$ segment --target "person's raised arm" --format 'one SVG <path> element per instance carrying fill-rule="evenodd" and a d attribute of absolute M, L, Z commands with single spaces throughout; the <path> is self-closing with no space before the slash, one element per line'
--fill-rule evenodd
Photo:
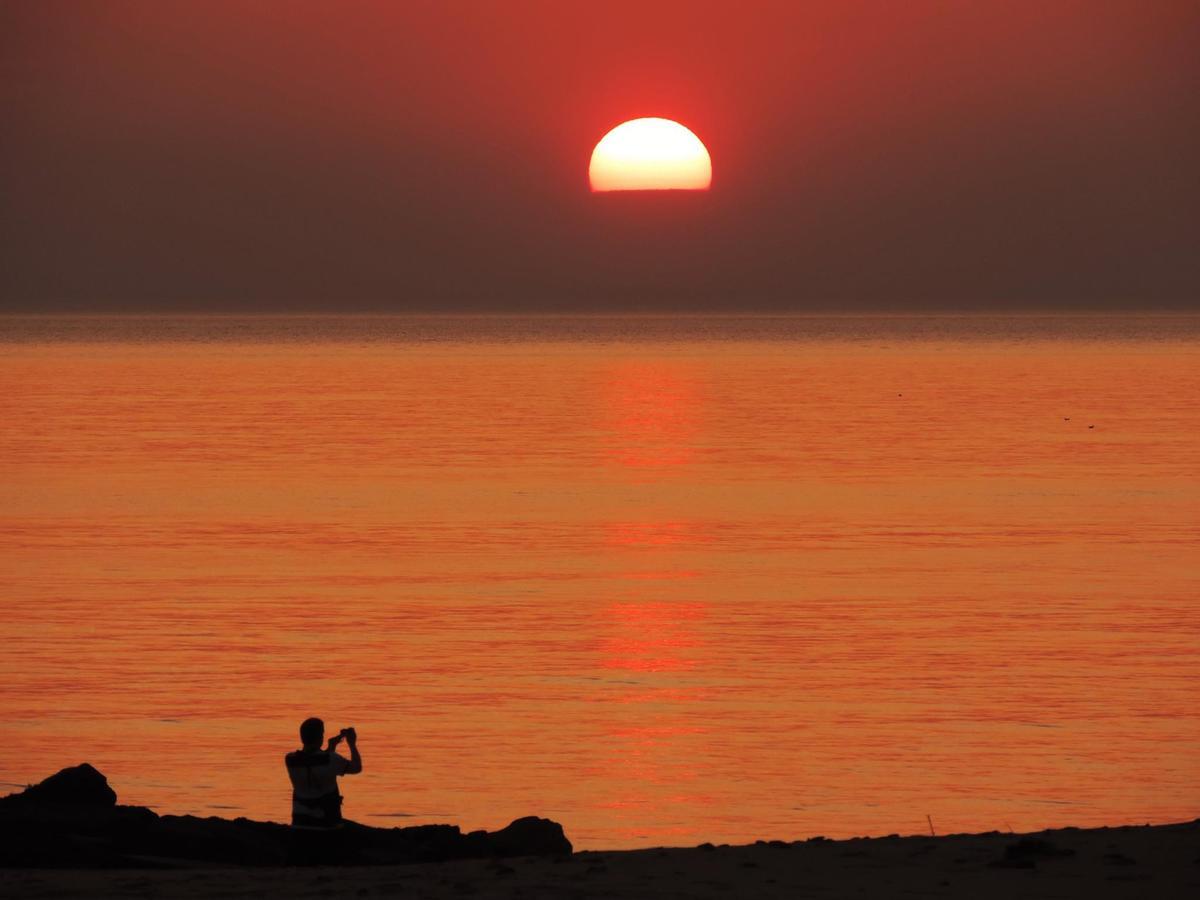
<path fill-rule="evenodd" d="M 346 730 L 346 737 L 351 756 L 347 774 L 357 774 L 362 772 L 362 763 L 360 754 L 357 745 L 357 738 L 355 730 L 352 728 Z"/>

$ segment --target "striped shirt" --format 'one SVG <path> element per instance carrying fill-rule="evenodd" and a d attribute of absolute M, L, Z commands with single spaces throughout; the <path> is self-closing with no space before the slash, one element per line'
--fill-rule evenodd
<path fill-rule="evenodd" d="M 341 798 L 337 785 L 337 778 L 347 772 L 350 765 L 349 761 L 335 752 L 322 750 L 314 751 L 297 750 L 286 755 L 285 762 L 293 788 L 292 825 L 303 827 L 333 827 L 341 823 Z"/>

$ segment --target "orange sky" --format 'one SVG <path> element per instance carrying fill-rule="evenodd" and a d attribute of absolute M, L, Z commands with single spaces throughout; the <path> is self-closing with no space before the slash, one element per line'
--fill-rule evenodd
<path fill-rule="evenodd" d="M 0 9 L 4 140 L 0 146 L 0 305 L 5 309 L 684 309 L 1188 307 L 1200 293 L 1195 237 L 1200 231 L 1199 9 L 1191 2 L 778 2 L 431 2 L 269 3 L 45 0 Z M 713 155 L 715 189 L 707 197 L 591 197 L 586 186 L 587 159 L 597 139 L 623 119 L 656 115 L 677 119 L 696 131 Z"/>

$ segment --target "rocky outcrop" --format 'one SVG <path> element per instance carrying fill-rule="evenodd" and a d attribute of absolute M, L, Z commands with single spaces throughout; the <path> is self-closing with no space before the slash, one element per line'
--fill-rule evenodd
<path fill-rule="evenodd" d="M 404 828 L 376 828 L 349 823 L 335 835 L 296 832 L 286 825 L 248 820 L 159 815 L 144 807 L 121 806 L 103 774 L 87 764 L 65 769 L 18 794 L 0 798 L 0 867 L 60 868 L 182 867 L 202 865 L 266 866 L 313 863 L 387 865 L 469 858 L 570 855 L 572 846 L 558 823 L 535 817 L 525 817 L 496 832 L 478 831 L 464 834 L 454 825 L 428 825 Z"/>
<path fill-rule="evenodd" d="M 496 832 L 478 832 L 485 836 L 492 855 L 501 856 L 557 856 L 571 853 L 571 846 L 559 824 L 547 819 L 531 816 L 517 819 L 504 828 Z"/>
<path fill-rule="evenodd" d="M 116 805 L 117 795 L 109 785 L 105 776 L 88 763 L 66 768 L 21 792 L 0 798 L 0 810 L 57 804 L 93 808 L 110 808 Z"/>

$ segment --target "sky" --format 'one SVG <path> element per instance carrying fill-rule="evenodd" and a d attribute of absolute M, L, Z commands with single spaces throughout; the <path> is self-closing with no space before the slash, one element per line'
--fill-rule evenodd
<path fill-rule="evenodd" d="M 1197 310 L 1200 306 L 1200 6 L 1193 0 L 947 0 L 788 2 L 501 0 L 261 0 L 0 0 L 0 310 L 25 312 L 924 311 Z M 638 116 L 663 116 L 686 124 L 706 143 L 714 162 L 711 192 L 591 194 L 586 175 L 591 149 L 610 128 Z"/>

